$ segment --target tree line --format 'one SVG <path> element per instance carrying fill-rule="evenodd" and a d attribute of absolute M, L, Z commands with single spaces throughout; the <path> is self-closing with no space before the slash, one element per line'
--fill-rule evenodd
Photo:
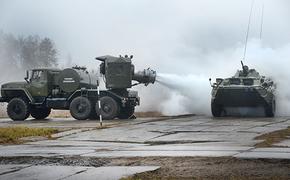
<path fill-rule="evenodd" d="M 58 60 L 57 56 L 58 52 L 54 43 L 50 38 L 44 37 L 46 38 L 41 38 L 37 35 L 21 36 L 16 37 L 15 35 L 11 34 L 4 33 L 3 31 L 0 31 L 0 63 L 1 69 L 10 68 L 14 69 L 18 69 L 22 71 L 26 69 L 30 69 L 38 67 L 53 67 L 57 66 Z"/>

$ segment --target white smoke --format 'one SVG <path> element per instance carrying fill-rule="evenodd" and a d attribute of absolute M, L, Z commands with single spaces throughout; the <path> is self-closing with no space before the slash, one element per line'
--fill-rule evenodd
<path fill-rule="evenodd" d="M 172 74 L 165 74 L 159 73 L 157 79 L 160 84 L 166 87 L 168 95 L 164 98 L 158 101 L 157 105 L 161 107 L 162 112 L 169 115 L 187 113 L 210 114 L 210 101 L 211 93 L 210 95 L 211 88 L 208 81 L 209 77 L 215 78 L 218 77 L 226 78 L 234 75 L 235 71 L 241 67 L 240 62 L 244 46 L 241 46 L 235 49 L 221 51 L 218 53 L 208 53 L 202 58 L 212 61 L 213 65 L 202 68 L 204 74 L 191 74 L 183 75 L 182 73 L 178 74 L 170 73 Z M 290 44 L 277 48 L 263 47 L 262 40 L 253 39 L 249 41 L 248 48 L 248 52 L 244 63 L 250 67 L 255 69 L 262 75 L 272 78 L 277 84 L 276 96 L 277 106 L 277 115 L 290 115 L 290 68 L 289 70 L 290 65 L 289 61 L 290 55 Z M 194 73 L 196 68 L 192 67 Z M 162 87 L 157 86 L 157 90 Z M 154 96 L 153 97 L 158 99 L 158 97 Z"/>
<path fill-rule="evenodd" d="M 209 108 L 210 96 L 209 97 L 210 92 L 208 78 L 203 76 L 193 75 L 185 75 L 163 74 L 158 74 L 157 82 L 166 87 L 171 91 L 171 96 L 162 103 L 161 104 L 162 109 L 163 113 L 171 115 L 175 114 L 190 113 L 196 113 L 196 112 L 204 114 L 208 114 L 209 111 L 208 106 Z"/>

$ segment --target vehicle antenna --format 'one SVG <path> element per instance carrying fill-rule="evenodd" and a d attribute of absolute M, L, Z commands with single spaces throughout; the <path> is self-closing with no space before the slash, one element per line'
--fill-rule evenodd
<path fill-rule="evenodd" d="M 251 21 L 252 17 L 253 9 L 255 1 L 256 0 L 252 0 L 251 7 L 251 9 L 249 17 L 247 30 L 245 43 L 244 52 L 243 60 L 245 60 L 247 51 L 247 47 L 249 34 Z"/>
<path fill-rule="evenodd" d="M 264 19 L 264 3 L 263 1 L 262 10 L 261 21 L 260 34 L 260 40 L 262 40 L 263 27 Z"/>

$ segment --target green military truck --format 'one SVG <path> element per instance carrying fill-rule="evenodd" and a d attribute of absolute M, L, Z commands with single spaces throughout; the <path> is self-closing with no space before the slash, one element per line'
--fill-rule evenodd
<path fill-rule="evenodd" d="M 101 113 L 103 119 L 115 119 L 113 118 L 128 119 L 134 114 L 135 106 L 140 105 L 140 99 L 137 92 L 128 89 L 137 84 L 142 83 L 146 85 L 155 82 L 156 72 L 150 69 L 134 73 L 134 66 L 132 63 L 132 57 L 125 56 L 125 57 L 102 56 L 95 59 L 101 60 L 100 71 L 104 77 L 107 90 L 99 90 L 99 84 L 97 75 L 92 75 L 83 67 L 76 67 L 64 69 L 41 68 L 32 70 L 27 72 L 24 82 L 12 82 L 1 85 L 1 93 L 0 102 L 7 102 L 7 114 L 12 120 L 19 121 L 27 119 L 30 115 L 36 119 L 44 119 L 49 116 L 51 109 L 70 110 L 71 116 L 78 120 L 97 119 Z M 132 84 L 134 80 L 139 83 Z"/>

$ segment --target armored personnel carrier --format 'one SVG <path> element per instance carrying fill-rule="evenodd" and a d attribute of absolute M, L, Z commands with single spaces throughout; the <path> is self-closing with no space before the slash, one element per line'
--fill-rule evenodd
<path fill-rule="evenodd" d="M 256 107 L 254 108 L 263 107 L 266 117 L 273 117 L 275 114 L 276 103 L 275 100 L 275 92 L 276 86 L 272 79 L 260 75 L 255 69 L 250 69 L 241 61 L 242 66 L 242 70 L 238 70 L 234 76 L 230 78 L 217 78 L 215 83 L 211 83 L 212 89 L 211 107 L 212 115 L 216 117 L 227 115 L 226 108 L 235 107 Z"/>
<path fill-rule="evenodd" d="M 95 59 L 101 60 L 100 70 L 106 81 L 106 90 L 99 90 L 98 81 L 99 78 L 95 75 L 88 72 L 85 67 L 76 67 L 64 69 L 41 68 L 28 71 L 24 82 L 12 82 L 1 85 L 1 93 L 0 102 L 8 102 L 7 111 L 8 115 L 12 120 L 21 121 L 31 116 L 36 119 L 43 119 L 50 115 L 51 109 L 70 110 L 71 115 L 76 119 L 80 120 L 91 119 L 97 119 L 100 113 L 104 119 L 115 119 L 113 118 L 128 119 L 134 114 L 135 106 L 140 105 L 140 99 L 137 91 L 128 90 L 133 86 L 139 84 L 143 84 L 147 85 L 155 82 L 156 72 L 150 69 L 146 69 L 135 73 L 132 61 L 132 57 L 125 56 L 125 57 L 102 56 Z M 132 81 L 136 81 L 135 85 Z"/>

